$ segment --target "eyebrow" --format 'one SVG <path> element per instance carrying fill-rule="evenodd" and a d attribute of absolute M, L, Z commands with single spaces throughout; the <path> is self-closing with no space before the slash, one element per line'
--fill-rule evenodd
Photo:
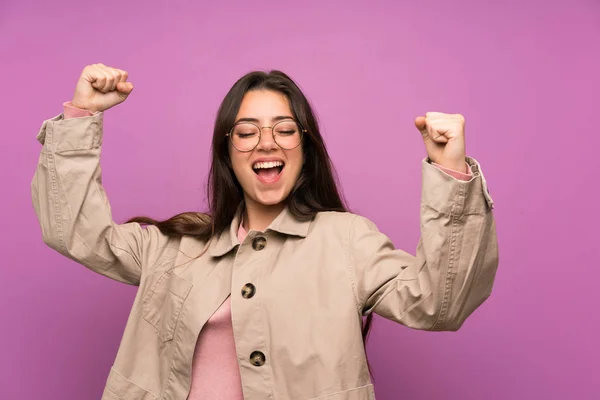
<path fill-rule="evenodd" d="M 253 118 L 240 118 L 235 123 L 245 122 L 260 123 L 259 119 Z M 291 119 L 295 119 L 291 116 L 276 116 L 271 119 L 273 122 L 277 122 L 283 120 Z"/>

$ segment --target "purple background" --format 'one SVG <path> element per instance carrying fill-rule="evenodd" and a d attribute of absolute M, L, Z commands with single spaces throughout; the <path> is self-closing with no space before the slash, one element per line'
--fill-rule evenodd
<path fill-rule="evenodd" d="M 204 191 L 212 126 L 218 104 L 235 80 L 252 69 L 282 69 L 296 79 L 314 105 L 351 209 L 372 219 L 398 246 L 413 252 L 419 235 L 420 162 L 425 154 L 420 134 L 413 126 L 414 117 L 430 110 L 464 114 L 467 121 L 467 152 L 482 163 L 496 206 L 501 261 L 493 296 L 455 333 L 419 333 L 377 317 L 369 346 L 378 399 L 600 399 L 599 271 L 598 100 L 600 61 L 600 4 L 596 1 L 505 1 L 493 3 L 476 1 L 360 2 L 356 1 L 248 2 L 57 2 L 4 0 L 0 6 L 0 105 L 2 112 L 0 175 L 2 183 L 0 306 L 0 399 L 98 399 L 118 347 L 135 289 L 100 277 L 44 246 L 30 200 L 30 185 L 41 146 L 34 139 L 42 121 L 62 112 L 61 103 L 70 99 L 83 66 L 99 62 L 127 70 L 136 87 L 128 102 L 105 113 L 104 180 L 117 222 L 141 213 L 163 218 L 183 210 L 204 210 Z"/>

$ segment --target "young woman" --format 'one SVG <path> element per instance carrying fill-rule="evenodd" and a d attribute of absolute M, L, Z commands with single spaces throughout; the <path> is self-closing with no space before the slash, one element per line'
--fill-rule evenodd
<path fill-rule="evenodd" d="M 219 107 L 212 143 L 212 162 L 208 184 L 209 213 L 182 213 L 162 222 L 140 216 L 120 225 L 112 221 L 109 203 L 101 184 L 100 154 L 103 137 L 103 111 L 123 102 L 133 90 L 127 72 L 97 63 L 84 68 L 71 102 L 64 103 L 64 113 L 44 122 L 37 138 L 43 146 L 32 185 L 32 200 L 41 226 L 44 242 L 64 255 L 109 278 L 139 286 L 118 354 L 108 378 L 102 399 L 307 399 L 352 400 L 375 399 L 364 347 L 363 317 L 376 314 L 418 330 L 456 330 L 490 294 L 499 258 L 491 198 L 478 162 L 465 154 L 464 119 L 459 114 L 428 113 L 414 121 L 424 140 L 428 156 L 422 163 L 421 237 L 415 256 L 399 249 L 366 218 L 347 212 L 336 187 L 330 160 L 310 105 L 298 86 L 282 72 L 250 72 L 235 83 Z"/>

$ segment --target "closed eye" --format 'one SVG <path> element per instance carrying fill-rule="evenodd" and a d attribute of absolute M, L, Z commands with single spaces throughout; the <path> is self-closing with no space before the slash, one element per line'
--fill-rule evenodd
<path fill-rule="evenodd" d="M 291 130 L 287 130 L 289 131 L 278 131 L 277 134 L 280 135 L 291 135 L 295 133 L 297 131 Z"/>

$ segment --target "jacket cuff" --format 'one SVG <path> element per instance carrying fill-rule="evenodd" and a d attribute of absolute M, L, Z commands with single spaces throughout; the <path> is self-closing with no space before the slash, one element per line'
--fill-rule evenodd
<path fill-rule="evenodd" d="M 474 159 L 470 157 L 466 157 L 466 161 L 472 171 L 472 175 L 470 179 L 465 181 L 456 179 L 452 176 L 430 163 L 428 157 L 422 161 L 422 192 L 421 197 L 423 206 L 430 207 L 442 213 L 451 215 L 480 214 L 494 208 L 494 202 L 490 195 L 487 184 L 479 163 Z"/>
<path fill-rule="evenodd" d="M 61 114 L 51 119 L 44 121 L 37 135 L 37 140 L 43 145 L 51 151 L 56 153 L 68 151 L 97 149 L 102 145 L 103 127 L 103 112 L 97 112 L 88 118 L 78 118 L 64 119 L 64 115 Z"/>

